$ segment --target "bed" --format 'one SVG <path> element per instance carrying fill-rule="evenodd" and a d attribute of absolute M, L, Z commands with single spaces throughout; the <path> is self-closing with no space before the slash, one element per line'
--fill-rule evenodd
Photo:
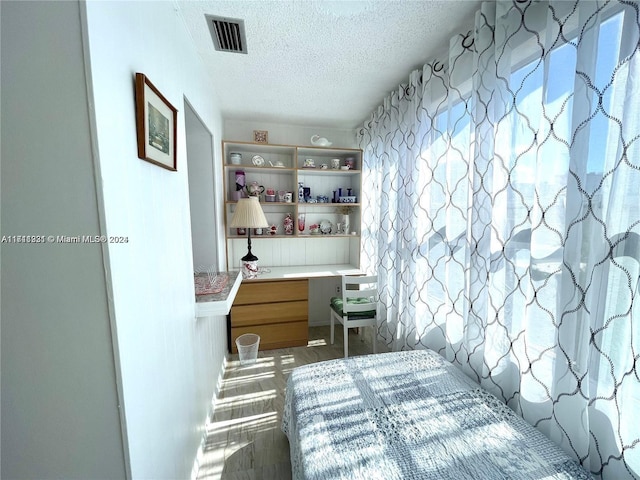
<path fill-rule="evenodd" d="M 288 380 L 283 414 L 282 429 L 289 439 L 293 479 L 382 479 L 386 480 L 431 479 L 588 479 L 592 477 L 558 447 L 506 406 L 437 354 L 429 351 L 408 351 L 356 357 L 311 364 L 294 369 Z"/>

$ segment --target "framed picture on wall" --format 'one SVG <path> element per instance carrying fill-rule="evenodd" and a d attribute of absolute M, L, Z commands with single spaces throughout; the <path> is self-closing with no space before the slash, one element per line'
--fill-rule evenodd
<path fill-rule="evenodd" d="M 143 73 L 136 73 L 135 86 L 138 157 L 159 166 L 173 171 L 177 171 L 177 147 L 176 143 L 177 133 L 177 111 Z"/>
<path fill-rule="evenodd" d="M 268 143 L 268 131 L 254 130 L 254 142 L 257 143 Z"/>

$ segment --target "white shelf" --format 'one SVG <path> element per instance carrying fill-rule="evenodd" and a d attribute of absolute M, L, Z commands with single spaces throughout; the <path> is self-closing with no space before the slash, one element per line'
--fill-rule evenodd
<path fill-rule="evenodd" d="M 358 234 L 354 235 L 348 234 L 300 234 L 296 236 L 299 238 L 320 239 L 343 238 L 359 238 Z"/>
<path fill-rule="evenodd" d="M 361 171 L 356 169 L 348 170 L 327 169 L 315 168 L 299 168 L 297 170 L 299 175 L 302 174 L 309 174 L 316 175 L 314 174 L 325 175 L 335 175 L 339 176 L 346 175 L 360 175 Z"/>
<path fill-rule="evenodd" d="M 228 284 L 222 292 L 218 294 L 204 295 L 196 295 L 196 317 L 198 318 L 211 316 L 226 315 L 230 312 L 231 307 L 241 284 L 242 278 L 238 271 L 222 272 L 229 277 Z"/>
<path fill-rule="evenodd" d="M 244 165 L 225 165 L 225 168 L 231 170 L 241 170 L 247 172 L 253 173 L 262 172 L 267 172 L 271 174 L 275 173 L 279 173 L 283 174 L 285 173 L 292 174 L 296 169 L 289 167 L 279 167 L 263 166 L 263 167 Z"/>
<path fill-rule="evenodd" d="M 334 208 L 342 206 L 360 207 L 362 205 L 359 203 L 332 203 L 334 202 L 326 203 L 314 203 L 302 202 L 298 203 L 298 207 L 307 207 L 316 208 L 320 207 L 327 208 Z"/>
<path fill-rule="evenodd" d="M 360 264 L 361 199 L 362 163 L 362 150 L 349 148 L 261 144 L 246 142 L 223 141 L 225 201 L 225 225 L 227 225 L 236 206 L 235 195 L 231 188 L 235 188 L 235 170 L 244 170 L 246 185 L 254 181 L 267 188 L 292 192 L 294 201 L 290 203 L 282 202 L 260 202 L 269 223 L 278 225 L 278 235 L 251 235 L 252 244 L 257 256 L 275 265 L 330 263 L 341 264 L 347 262 L 356 266 Z M 351 206 L 354 212 L 350 214 L 351 231 L 356 231 L 357 235 L 343 234 L 309 235 L 308 226 L 326 218 L 335 225 L 340 221 L 340 214 L 334 210 L 341 206 Z M 227 265 L 237 266 L 240 252 L 246 253 L 246 236 L 239 236 L 234 229 L 225 228 L 227 252 Z M 283 235 L 283 221 L 286 213 L 291 213 L 296 227 L 299 214 L 305 214 L 307 228 L 303 234 L 296 229 L 293 235 Z M 297 203 L 299 182 L 310 189 L 311 197 L 326 196 L 330 203 Z M 344 197 L 350 188 L 357 201 L 352 203 L 331 203 L 337 189 L 342 189 Z M 344 165 L 349 157 L 353 159 L 355 168 L 347 170 L 333 169 L 331 159 L 340 159 L 340 166 Z M 261 155 L 266 161 L 265 166 L 259 167 L 250 164 L 254 155 Z M 242 153 L 241 165 L 230 164 L 230 152 Z M 303 168 L 306 158 L 314 159 L 316 168 Z M 268 164 L 269 160 L 282 162 L 286 167 L 273 167 Z M 327 170 L 319 167 L 323 164 L 328 164 Z"/>

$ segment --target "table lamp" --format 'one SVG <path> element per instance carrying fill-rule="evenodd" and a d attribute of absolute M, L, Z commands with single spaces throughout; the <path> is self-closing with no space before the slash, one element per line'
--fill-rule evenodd
<path fill-rule="evenodd" d="M 251 229 L 256 228 L 267 228 L 269 225 L 260 204 L 257 196 L 249 196 L 251 197 L 239 199 L 229 226 L 231 228 L 246 228 L 248 235 L 248 253 L 241 259 L 243 263 L 243 276 L 255 277 L 257 273 L 257 257 L 251 253 Z"/>

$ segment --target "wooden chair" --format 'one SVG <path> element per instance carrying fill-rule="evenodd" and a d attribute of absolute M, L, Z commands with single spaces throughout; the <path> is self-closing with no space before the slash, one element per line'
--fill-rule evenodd
<path fill-rule="evenodd" d="M 331 344 L 334 344 L 334 319 L 343 324 L 344 340 L 344 358 L 348 358 L 348 329 L 367 326 L 373 326 L 373 353 L 377 353 L 376 347 L 377 327 L 377 306 L 378 300 L 377 275 L 372 276 L 342 276 L 342 297 L 331 297 L 330 307 L 331 332 L 330 336 Z"/>

